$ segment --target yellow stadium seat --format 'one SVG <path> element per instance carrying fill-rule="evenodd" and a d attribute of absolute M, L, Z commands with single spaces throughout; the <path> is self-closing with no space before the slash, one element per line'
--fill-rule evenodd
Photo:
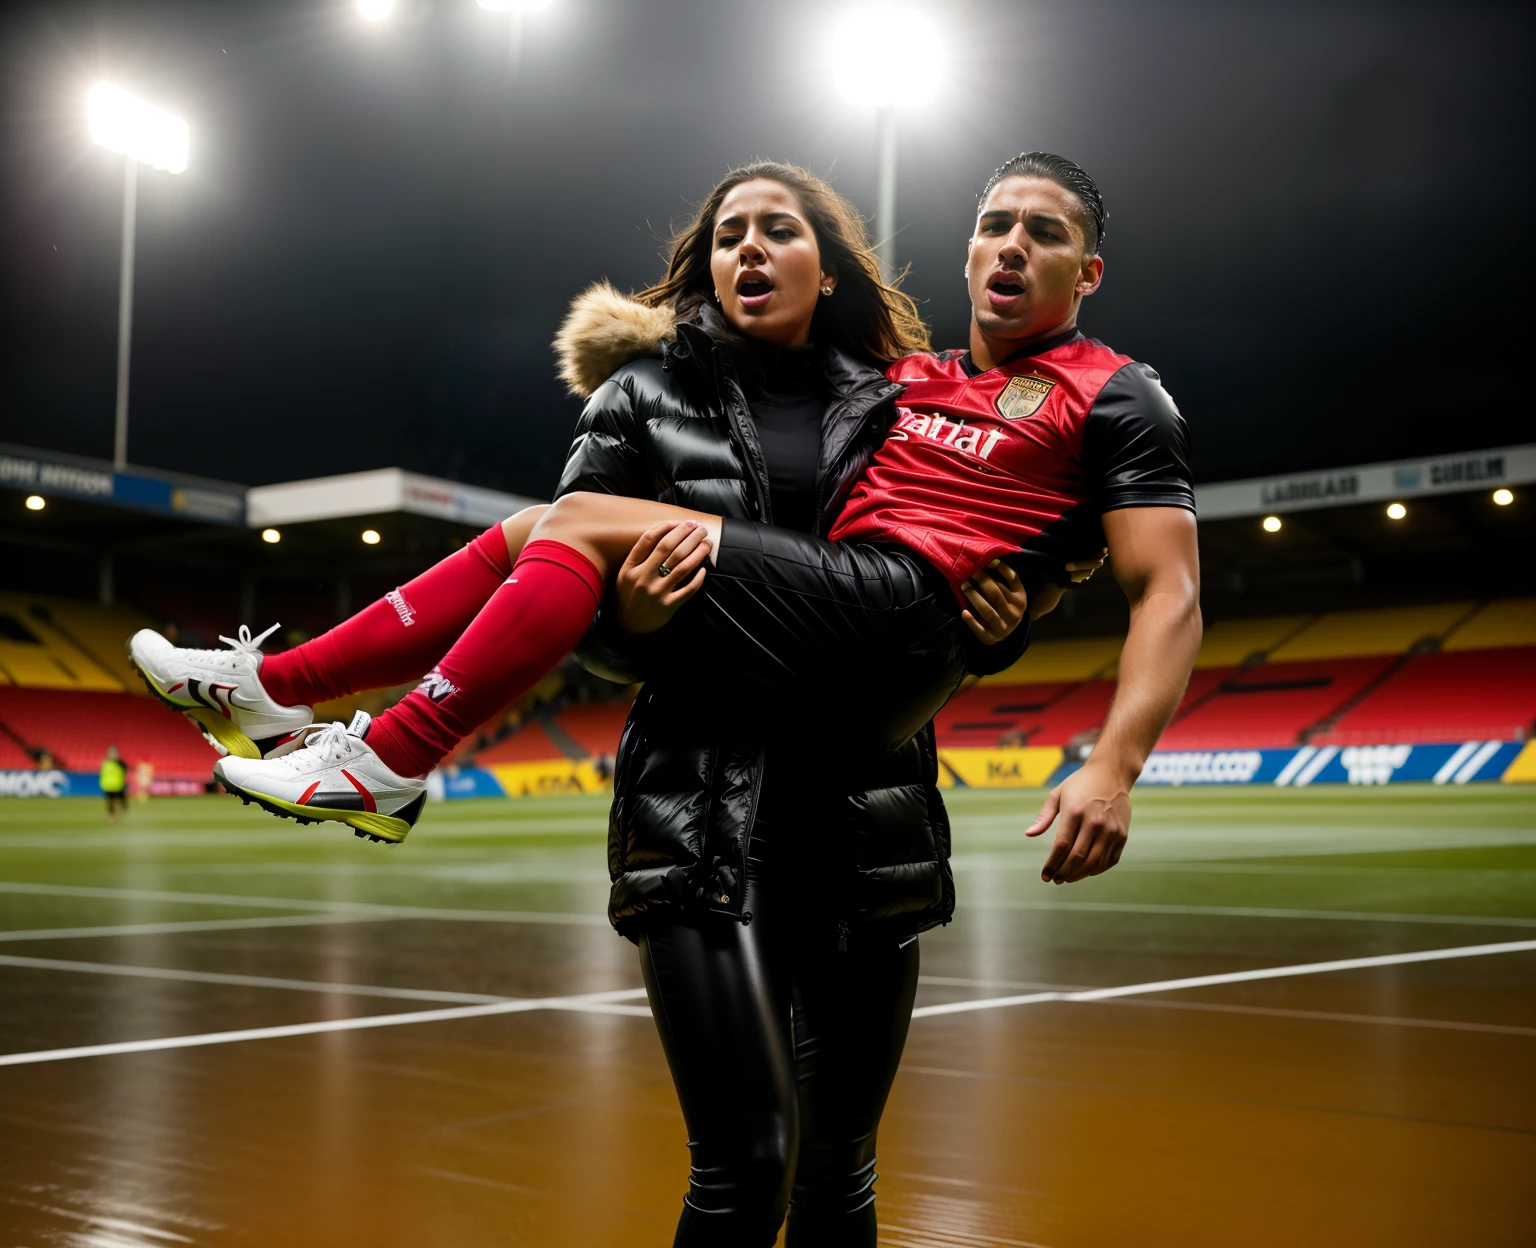
<path fill-rule="evenodd" d="M 115 609 L 30 595 L 0 594 L 0 616 L 10 617 L 0 630 L 0 670 L 10 683 L 21 686 L 87 691 L 122 692 L 126 683 L 98 653 L 92 643 L 100 634 L 114 636 L 116 649 L 120 652 L 132 630 L 118 634 L 122 620 Z M 90 638 L 78 637 L 70 624 L 82 617 L 89 619 L 92 612 L 100 612 L 96 627 L 87 629 Z M 55 614 L 61 606 L 64 614 Z"/>
<path fill-rule="evenodd" d="M 1450 634 L 1442 648 L 1449 651 L 1536 645 L 1536 597 L 1497 601 L 1489 604 Z"/>
<path fill-rule="evenodd" d="M 1469 601 L 1428 606 L 1340 611 L 1326 614 L 1269 654 L 1269 662 L 1279 662 L 1404 653 L 1423 638 L 1441 638 L 1473 609 Z"/>
<path fill-rule="evenodd" d="M 64 633 L 99 666 L 109 672 L 130 692 L 147 694 L 142 682 L 128 662 L 126 648 L 128 639 L 141 628 L 155 627 L 154 621 L 134 608 L 123 605 L 106 606 L 57 598 L 38 598 L 38 602 L 49 612 L 59 631 Z"/>
<path fill-rule="evenodd" d="M 1238 667 L 1255 654 L 1266 654 L 1303 627 L 1314 616 L 1299 614 L 1292 615 L 1216 621 L 1206 626 L 1201 647 L 1195 662 L 1195 668 Z"/>
<path fill-rule="evenodd" d="M 1108 637 L 1035 642 L 1019 662 L 1000 673 L 982 678 L 982 685 L 1019 684 L 1086 680 L 1108 672 L 1117 661 L 1124 638 Z"/>

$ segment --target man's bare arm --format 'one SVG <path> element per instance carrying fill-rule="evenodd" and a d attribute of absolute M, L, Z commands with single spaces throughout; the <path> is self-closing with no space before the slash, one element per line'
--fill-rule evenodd
<path fill-rule="evenodd" d="M 1128 835 L 1131 813 L 1129 793 L 1185 689 L 1201 637 L 1198 554 L 1194 514 L 1173 506 L 1113 510 L 1103 515 L 1112 571 L 1129 599 L 1132 617 L 1119 663 L 1117 691 L 1095 748 L 1084 766 L 1052 791 L 1027 835 L 1041 835 L 1061 813 L 1061 821 L 1041 875 L 1046 882 L 1069 883 L 1105 871 L 1118 862 Z"/>

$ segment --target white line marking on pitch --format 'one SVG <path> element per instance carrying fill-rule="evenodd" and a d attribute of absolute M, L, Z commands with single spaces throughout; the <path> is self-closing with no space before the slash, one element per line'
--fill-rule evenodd
<path fill-rule="evenodd" d="M 1193 988 L 1326 973 L 1337 971 L 1372 968 L 1509 953 L 1536 951 L 1536 941 L 1519 941 L 1347 959 L 1185 978 L 1072 992 L 1045 992 L 1006 997 L 962 1001 L 921 1007 L 913 1011 L 913 1018 L 936 1016 L 1050 1002 L 1088 1002 Z"/>
<path fill-rule="evenodd" d="M 372 915 L 347 913 L 322 913 L 237 919 L 155 922 L 121 925 L 0 931 L 0 942 L 26 942 L 48 940 L 251 929 L 370 921 Z"/>
<path fill-rule="evenodd" d="M 459 909 L 451 907 L 425 907 L 377 903 L 48 884 L 0 881 L 0 893 L 81 897 L 157 902 L 307 910 L 380 919 L 406 918 L 608 927 L 606 917 L 583 913 Z M 966 902 L 968 908 L 1031 911 L 1067 911 L 1335 921 L 1536 928 L 1536 918 L 1517 916 L 1493 916 L 1153 903 L 1133 903 L 1056 900 L 993 899 Z M 2 933 L 0 939 L 19 939 Z"/>
<path fill-rule="evenodd" d="M 1496 926 L 1536 928 L 1536 918 L 1513 916 L 1493 916 L 1255 907 L 1216 906 L 1164 903 L 1131 903 L 997 899 L 964 902 L 966 908 L 1029 911 L 1079 911 L 1086 912 L 1310 920 L 1472 926 Z"/>
<path fill-rule="evenodd" d="M 377 918 L 416 918 L 464 921 L 517 922 L 608 927 L 609 923 L 605 916 L 581 913 L 487 910 L 409 906 L 377 903 L 251 896 L 236 894 L 213 894 L 0 881 L 0 893 L 80 897 L 173 903 L 309 910 L 330 913 L 360 915 Z"/>
<path fill-rule="evenodd" d="M 1248 1006 L 1223 1003 L 1158 1000 L 1122 999 L 1103 1003 L 1118 1007 L 1134 1007 L 1300 1019 L 1304 1021 L 1332 1021 L 1376 1025 L 1526 1036 L 1536 1036 L 1536 1028 L 1455 1020 L 1427 1019 L 1409 1017 Z"/>
<path fill-rule="evenodd" d="M 519 999 L 500 994 L 483 994 L 305 980 L 108 963 L 0 955 L 0 966 L 72 972 L 218 985 L 280 989 L 324 994 L 429 1001 L 444 1003 L 473 1004 L 499 1003 Z"/>
<path fill-rule="evenodd" d="M 44 1062 L 280 1038 L 546 1010 L 572 1011 L 650 1017 L 648 1007 L 623 1004 L 646 995 L 644 988 L 563 997 L 513 1000 L 438 1010 L 324 1021 L 320 1022 L 0 1055 L 0 1067 Z M 1536 951 L 1536 940 L 1433 950 L 1278 967 L 1071 992 L 1045 992 L 1016 996 L 966 1001 L 922 1007 L 913 1011 L 914 1019 L 1049 1002 L 1090 1002 L 1198 987 L 1508 953 Z"/>
<path fill-rule="evenodd" d="M 621 1003 L 646 996 L 644 988 L 559 997 L 522 999 L 444 1009 L 359 1017 L 262 1028 L 170 1037 L 0 1055 L 0 1067 L 196 1047 L 432 1022 L 442 1022 L 544 1010 L 585 1012 L 649 1017 L 649 1009 Z"/>

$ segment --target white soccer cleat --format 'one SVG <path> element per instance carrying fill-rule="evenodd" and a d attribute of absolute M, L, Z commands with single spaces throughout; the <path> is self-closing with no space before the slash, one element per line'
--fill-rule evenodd
<path fill-rule="evenodd" d="M 279 625 L 254 638 L 243 624 L 235 638 L 220 637 L 231 649 L 221 650 L 178 648 L 154 630 L 141 630 L 128 641 L 129 659 L 155 697 L 194 720 L 217 749 L 235 757 L 251 759 L 278 757 L 298 747 L 301 732 L 312 723 L 311 707 L 280 705 L 267 694 L 260 680 L 261 644 Z"/>
<path fill-rule="evenodd" d="M 282 757 L 264 761 L 231 757 L 219 760 L 213 774 L 230 792 L 279 816 L 295 818 L 302 823 L 333 819 L 350 825 L 359 836 L 394 843 L 401 842 L 420 817 L 426 799 L 427 777 L 399 777 L 381 761 L 364 739 L 372 718 L 364 711 L 356 711 L 349 726 L 338 722 L 304 733 L 301 746 Z"/>

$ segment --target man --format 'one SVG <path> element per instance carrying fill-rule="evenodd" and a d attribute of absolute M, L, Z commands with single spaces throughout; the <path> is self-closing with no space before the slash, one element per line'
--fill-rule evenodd
<path fill-rule="evenodd" d="M 984 187 L 965 267 L 972 307 L 969 351 L 907 357 L 887 372 L 905 387 L 899 420 L 830 535 L 834 539 L 895 540 L 916 548 L 942 569 L 1002 557 L 1018 566 L 1028 585 L 1057 577 L 1065 560 L 1106 541 L 1112 570 L 1130 600 L 1131 621 L 1119 664 L 1118 688 L 1097 745 L 1085 766 L 1053 790 L 1026 835 L 1038 836 L 1062 817 L 1041 878 L 1061 885 L 1112 868 L 1122 853 L 1130 823 L 1129 791 L 1183 693 L 1201 637 L 1196 529 L 1184 421 L 1152 371 L 1077 331 L 1081 302 L 1102 283 L 1103 200 L 1093 180 L 1075 163 L 1047 153 L 1026 152 L 1002 165 Z"/>

